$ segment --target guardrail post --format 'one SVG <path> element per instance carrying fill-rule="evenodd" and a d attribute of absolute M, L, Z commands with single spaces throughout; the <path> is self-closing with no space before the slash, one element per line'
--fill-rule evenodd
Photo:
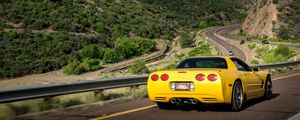
<path fill-rule="evenodd" d="M 94 100 L 96 100 L 100 98 L 102 95 L 103 97 L 103 90 L 98 90 L 94 91 Z"/>

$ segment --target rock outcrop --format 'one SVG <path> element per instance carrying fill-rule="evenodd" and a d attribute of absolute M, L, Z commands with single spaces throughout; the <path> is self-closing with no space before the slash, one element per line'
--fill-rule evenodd
<path fill-rule="evenodd" d="M 272 0 L 254 0 L 253 3 L 252 8 L 250 8 L 248 15 L 245 20 L 243 24 L 242 23 L 242 28 L 247 34 L 257 36 L 262 36 L 275 37 L 276 35 L 272 30 L 274 26 L 274 22 L 272 22 L 277 20 L 277 14 L 278 12 L 275 4 L 272 3 Z"/>

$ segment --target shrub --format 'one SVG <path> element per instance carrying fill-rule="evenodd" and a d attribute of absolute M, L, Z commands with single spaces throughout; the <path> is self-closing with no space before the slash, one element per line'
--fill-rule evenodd
<path fill-rule="evenodd" d="M 211 49 L 210 45 L 208 44 L 202 44 L 201 46 L 197 47 L 189 52 L 188 54 L 190 57 L 199 56 L 212 56 Z"/>
<path fill-rule="evenodd" d="M 80 55 L 82 59 L 102 59 L 103 57 L 103 53 L 102 49 L 98 49 L 100 48 L 96 45 L 94 44 L 90 44 L 92 45 L 89 45 L 85 47 L 82 49 L 81 48 Z"/>
<path fill-rule="evenodd" d="M 280 2 L 277 0 L 273 0 L 273 4 L 278 4 Z"/>
<path fill-rule="evenodd" d="M 182 48 L 192 47 L 194 42 L 193 37 L 191 34 L 187 33 L 183 33 L 180 38 L 179 41 L 180 44 Z"/>
<path fill-rule="evenodd" d="M 278 34 L 281 38 L 288 39 L 290 38 L 289 33 L 290 35 L 290 31 L 289 30 L 284 28 L 280 28 Z"/>
<path fill-rule="evenodd" d="M 262 46 L 264 47 L 260 47 L 256 49 L 256 52 L 258 56 L 262 56 L 267 53 L 270 52 L 269 47 L 267 46 Z"/>
<path fill-rule="evenodd" d="M 122 60 L 124 60 L 124 55 L 120 52 L 122 51 L 117 51 L 116 49 L 112 48 L 110 49 L 106 49 L 104 54 L 102 62 L 105 63 L 114 63 L 118 62 Z"/>
<path fill-rule="evenodd" d="M 246 12 L 240 12 L 239 20 L 243 20 L 247 17 L 248 13 Z"/>
<path fill-rule="evenodd" d="M 84 65 L 88 67 L 85 67 L 86 71 L 93 71 L 98 70 L 102 67 L 100 65 L 100 60 L 98 59 L 85 59 L 82 64 L 86 64 Z"/>
<path fill-rule="evenodd" d="M 290 58 L 294 56 L 295 54 L 295 52 L 290 49 L 285 45 L 279 45 L 274 51 L 274 55 L 276 56 L 281 55 L 286 58 Z"/>
<path fill-rule="evenodd" d="M 249 49 L 253 49 L 257 46 L 256 45 L 255 43 L 251 43 L 253 44 L 249 44 L 247 45 Z"/>
<path fill-rule="evenodd" d="M 66 66 L 63 68 L 63 72 L 68 75 L 76 74 L 80 74 L 84 72 L 86 72 L 86 66 L 83 65 L 85 64 L 81 64 L 81 63 L 77 61 L 73 61 L 71 62 Z"/>
<path fill-rule="evenodd" d="M 271 63 L 280 62 L 287 61 L 287 60 L 284 56 L 280 55 L 274 55 L 274 53 L 272 52 L 268 53 L 266 53 L 263 57 L 263 61 L 266 63 Z"/>
<path fill-rule="evenodd" d="M 239 35 L 244 35 L 244 33 L 243 29 L 240 29 L 239 31 Z"/>
<path fill-rule="evenodd" d="M 208 27 L 208 23 L 205 21 L 203 20 L 199 22 L 199 29 L 203 29 Z"/>
<path fill-rule="evenodd" d="M 138 60 L 134 62 L 133 65 L 132 64 L 129 68 L 129 71 L 134 74 L 140 74 L 149 73 L 150 72 L 148 68 L 146 67 L 146 63 L 144 61 Z"/>
<path fill-rule="evenodd" d="M 105 27 L 103 23 L 102 22 L 98 22 L 97 21 L 95 30 L 99 33 L 105 32 L 105 28 L 103 27 Z"/>
<path fill-rule="evenodd" d="M 262 58 L 264 62 L 264 63 L 268 63 L 281 62 L 286 61 L 290 58 L 294 56 L 295 56 L 295 51 L 292 50 L 287 47 L 288 46 L 283 45 L 279 45 L 276 49 L 272 50 L 269 50 L 269 48 L 265 46 L 260 48 L 257 48 L 256 53 L 257 51 L 258 56 L 262 56 Z"/>
<path fill-rule="evenodd" d="M 12 39 L 18 38 L 16 37 L 18 36 L 17 32 L 10 32 L 9 34 L 9 38 Z"/>
<path fill-rule="evenodd" d="M 257 59 L 253 59 L 251 62 L 251 64 L 259 64 L 259 61 Z"/>
<path fill-rule="evenodd" d="M 115 43 L 115 46 L 114 46 L 116 50 L 122 53 L 125 58 L 129 58 L 133 56 L 139 55 L 150 52 L 155 50 L 156 46 L 155 47 L 156 43 L 154 40 L 145 38 L 137 37 L 120 37 L 122 38 L 118 38 Z"/>
<path fill-rule="evenodd" d="M 240 46 L 241 45 L 245 43 L 245 40 L 241 40 L 240 42 Z"/>

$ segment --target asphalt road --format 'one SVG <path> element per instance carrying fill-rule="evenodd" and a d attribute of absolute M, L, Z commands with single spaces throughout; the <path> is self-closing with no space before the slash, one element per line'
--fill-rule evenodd
<path fill-rule="evenodd" d="M 208 41 L 218 48 L 219 44 L 221 47 L 220 51 L 221 50 L 222 55 L 228 55 L 228 51 L 232 51 L 235 55 L 236 56 L 245 61 L 247 61 L 247 54 L 242 50 L 236 46 L 232 44 L 231 44 L 227 41 L 226 41 L 219 37 L 221 36 L 225 38 L 231 39 L 235 39 L 234 38 L 232 35 L 228 34 L 233 31 L 233 30 L 238 28 L 238 25 L 232 25 L 223 27 L 219 27 L 211 29 L 210 29 L 204 32 L 204 35 L 212 40 L 213 41 Z M 224 49 L 222 49 L 223 46 Z M 227 51 L 224 51 L 225 50 Z"/>
<path fill-rule="evenodd" d="M 272 76 L 273 82 L 273 90 L 274 96 L 271 100 L 256 99 L 249 101 L 244 104 L 244 109 L 239 112 L 231 112 L 228 106 L 219 104 L 220 105 L 193 106 L 195 107 L 185 106 L 179 107 L 173 110 L 162 110 L 156 107 L 155 104 L 147 99 L 142 99 L 124 102 L 113 103 L 101 106 L 99 105 L 88 107 L 89 108 L 74 109 L 66 111 L 57 112 L 45 115 L 23 118 L 24 119 L 51 120 L 86 120 L 90 119 L 97 120 L 103 119 L 105 118 L 111 120 L 179 120 L 194 120 L 198 119 L 221 120 L 233 120 L 237 119 L 248 120 L 284 120 L 289 118 L 299 113 L 300 111 L 300 70 L 296 71 L 292 71 L 274 76 Z"/>

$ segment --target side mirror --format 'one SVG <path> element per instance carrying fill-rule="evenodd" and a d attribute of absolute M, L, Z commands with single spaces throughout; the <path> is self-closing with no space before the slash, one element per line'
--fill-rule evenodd
<path fill-rule="evenodd" d="M 260 68 L 258 67 L 254 67 L 253 66 L 252 71 L 256 72 L 260 71 Z"/>

